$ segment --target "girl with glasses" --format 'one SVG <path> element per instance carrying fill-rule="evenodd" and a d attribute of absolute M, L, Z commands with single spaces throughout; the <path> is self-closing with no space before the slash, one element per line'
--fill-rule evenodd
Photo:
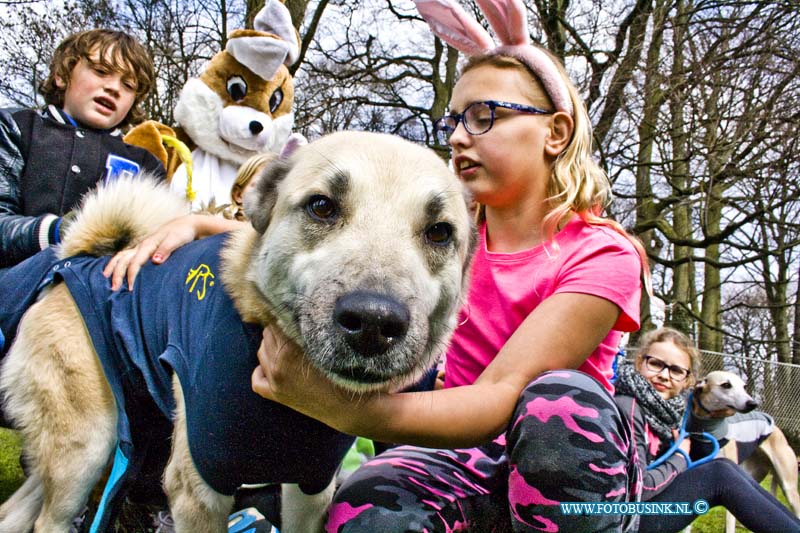
<path fill-rule="evenodd" d="M 436 123 L 437 134 L 451 146 L 453 167 L 478 202 L 479 241 L 471 272 L 471 286 L 453 340 L 447 352 L 444 390 L 353 396 L 343 392 L 304 362 L 296 347 L 267 329 L 252 383 L 255 391 L 348 433 L 406 445 L 388 450 L 353 473 L 337 492 L 327 520 L 328 531 L 484 531 L 533 528 L 567 531 L 619 529 L 622 516 L 568 516 L 559 507 L 561 501 L 624 501 L 629 488 L 629 435 L 611 395 L 612 363 L 622 332 L 638 329 L 641 280 L 646 263 L 641 246 L 614 223 L 600 215 L 609 197 L 609 180 L 591 157 L 591 128 L 582 100 L 558 61 L 540 47 L 529 44 L 523 3 L 501 2 L 503 9 L 486 9 L 491 2 L 478 1 L 502 42 L 500 46 L 453 1 L 416 2 L 436 34 L 470 56 L 453 91 L 448 115 Z"/>
<path fill-rule="evenodd" d="M 699 353 L 691 340 L 679 331 L 669 328 L 662 328 L 643 335 L 633 364 L 627 363 L 620 365 L 616 383 L 616 402 L 631 424 L 642 476 L 640 486 L 642 502 L 694 502 L 701 499 L 708 502 L 709 508 L 718 505 L 726 506 L 750 531 L 800 531 L 800 521 L 785 507 L 736 464 L 725 458 L 718 458 L 687 470 L 685 455 L 676 452 L 660 465 L 647 471 L 647 467 L 669 449 L 675 439 L 686 408 L 686 393 L 694 384 L 700 368 Z M 688 525 L 698 516 L 693 515 L 640 515 L 639 532 L 678 532 Z M 710 433 L 720 440 L 725 437 L 727 427 L 716 423 L 724 420 L 711 413 L 708 419 L 691 418 L 688 423 L 693 431 Z M 684 439 L 679 447 L 690 455 L 693 447 L 703 444 L 702 440 Z"/>

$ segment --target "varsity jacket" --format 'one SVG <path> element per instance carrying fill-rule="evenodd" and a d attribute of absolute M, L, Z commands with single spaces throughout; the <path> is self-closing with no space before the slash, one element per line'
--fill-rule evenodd
<path fill-rule="evenodd" d="M 0 110 L 0 268 L 11 266 L 59 241 L 60 217 L 78 206 L 83 195 L 102 181 L 112 180 L 120 176 L 145 170 L 163 178 L 166 173 L 157 158 L 144 149 L 123 143 L 120 130 L 96 130 L 75 125 L 71 118 L 52 105 L 40 112 L 28 109 L 18 111 Z"/>

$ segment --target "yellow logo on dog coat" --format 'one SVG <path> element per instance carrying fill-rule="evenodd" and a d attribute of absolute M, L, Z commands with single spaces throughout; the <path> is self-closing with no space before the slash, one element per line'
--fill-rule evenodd
<path fill-rule="evenodd" d="M 191 281 L 191 286 L 188 288 L 189 292 L 195 292 L 198 300 L 203 300 L 206 294 L 207 288 L 213 287 L 215 282 L 213 281 L 215 277 L 208 265 L 204 264 L 201 264 L 193 269 L 189 270 L 185 283 L 187 286 Z M 201 286 L 197 287 L 198 281 L 202 280 Z"/>

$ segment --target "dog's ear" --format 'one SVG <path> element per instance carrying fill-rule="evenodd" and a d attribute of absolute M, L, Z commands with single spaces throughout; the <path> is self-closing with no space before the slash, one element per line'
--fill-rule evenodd
<path fill-rule="evenodd" d="M 694 386 L 694 390 L 697 394 L 705 390 L 707 383 L 707 381 L 708 380 L 704 379 L 700 381 Z"/>
<path fill-rule="evenodd" d="M 277 200 L 277 185 L 288 173 L 292 166 L 286 158 L 276 158 L 268 164 L 256 178 L 257 182 L 254 188 L 245 196 L 244 203 L 245 216 L 250 220 L 252 225 L 262 235 L 268 227 L 273 209 Z"/>
<path fill-rule="evenodd" d="M 281 151 L 280 156 L 283 159 L 287 159 L 299 149 L 299 148 L 308 144 L 306 137 L 300 133 L 295 132 L 290 135 Z"/>

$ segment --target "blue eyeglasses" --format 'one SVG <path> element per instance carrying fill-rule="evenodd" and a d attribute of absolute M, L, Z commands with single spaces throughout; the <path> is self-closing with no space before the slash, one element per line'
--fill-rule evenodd
<path fill-rule="evenodd" d="M 554 112 L 532 106 L 492 100 L 473 102 L 461 114 L 452 114 L 444 116 L 434 122 L 434 132 L 441 145 L 449 142 L 450 137 L 457 127 L 459 122 L 463 123 L 467 132 L 472 135 L 480 135 L 489 131 L 493 126 L 496 116 L 495 111 L 498 107 L 512 110 L 527 114 L 542 115 L 554 114 Z"/>

